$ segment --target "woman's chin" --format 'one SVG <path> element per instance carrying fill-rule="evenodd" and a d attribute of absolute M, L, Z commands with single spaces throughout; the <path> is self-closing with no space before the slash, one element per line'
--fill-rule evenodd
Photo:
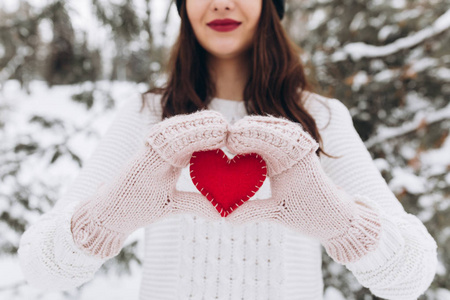
<path fill-rule="evenodd" d="M 214 56 L 223 59 L 227 59 L 235 57 L 240 55 L 243 51 L 243 49 L 235 47 L 225 46 L 221 47 L 214 47 L 213 49 L 209 49 L 208 52 Z"/>

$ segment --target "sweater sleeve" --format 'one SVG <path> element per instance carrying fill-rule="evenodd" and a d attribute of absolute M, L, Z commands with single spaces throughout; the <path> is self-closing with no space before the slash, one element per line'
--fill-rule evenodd
<path fill-rule="evenodd" d="M 382 230 L 379 244 L 377 248 L 359 260 L 345 265 L 354 275 L 362 285 L 370 289 L 373 294 L 379 297 L 390 299 L 415 299 L 427 290 L 435 275 L 437 267 L 437 244 L 421 221 L 415 216 L 406 212 L 376 167 L 371 156 L 353 125 L 352 118 L 349 111 L 343 103 L 336 99 L 321 98 L 329 103 L 331 116 L 327 113 L 322 113 L 328 109 L 313 108 L 311 113 L 315 118 L 321 134 L 325 152 L 331 155 L 340 157 L 336 159 L 330 158 L 321 153 L 321 163 L 324 170 L 336 185 L 341 187 L 350 195 L 359 196 L 358 200 L 369 206 L 378 210 L 381 216 Z"/>
<path fill-rule="evenodd" d="M 160 120 L 160 115 L 147 113 L 147 106 L 140 113 L 141 103 L 141 93 L 134 92 L 119 109 L 110 126 L 100 141 L 92 155 L 86 162 L 69 188 L 56 203 L 52 209 L 44 214 L 24 232 L 20 239 L 18 253 L 19 263 L 26 280 L 31 286 L 43 290 L 65 290 L 77 287 L 90 280 L 106 260 L 91 256 L 75 245 L 71 230 L 71 220 L 75 207 L 79 201 L 92 195 L 102 183 L 112 180 L 116 173 L 121 167 L 133 154 L 143 142 L 143 130 Z M 151 96 L 152 100 L 157 98 Z"/>

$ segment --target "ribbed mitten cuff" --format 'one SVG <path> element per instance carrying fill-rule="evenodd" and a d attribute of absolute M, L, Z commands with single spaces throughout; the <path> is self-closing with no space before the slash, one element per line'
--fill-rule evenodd
<path fill-rule="evenodd" d="M 63 242 L 55 243 L 55 259 L 60 263 L 71 265 L 96 266 L 97 270 L 105 261 L 105 260 L 87 253 L 85 249 L 80 249 L 80 247 L 75 244 L 71 228 L 72 224 L 72 218 L 78 203 L 74 202 L 66 206 L 63 211 L 59 213 L 58 225 L 55 234 L 55 240 Z"/>
<path fill-rule="evenodd" d="M 18 252 L 20 266 L 28 284 L 37 289 L 44 291 L 62 291 L 77 287 L 90 280 L 105 261 L 97 257 L 92 256 L 81 250 L 74 244 L 70 227 L 72 212 L 75 203 L 70 203 L 61 210 L 53 210 L 41 216 L 38 221 L 25 231 L 21 237 Z"/>
<path fill-rule="evenodd" d="M 369 253 L 357 261 L 347 264 L 346 266 L 350 271 L 366 272 L 370 272 L 378 269 L 384 266 L 395 257 L 400 256 L 404 250 L 405 244 L 405 239 L 402 234 L 400 229 L 391 217 L 385 214 L 381 214 L 382 231 L 379 243 L 377 249 Z"/>
<path fill-rule="evenodd" d="M 382 228 L 381 229 L 380 210 L 378 205 L 366 197 L 361 195 L 356 195 L 353 197 L 356 209 L 355 218 L 351 220 L 351 223 L 347 232 L 342 235 L 321 242 L 322 243 L 326 251 L 331 258 L 338 263 L 345 264 L 356 261 L 370 252 L 376 249 L 378 245 Z"/>
<path fill-rule="evenodd" d="M 125 240 L 128 236 L 128 234 L 113 231 L 105 227 L 97 220 L 90 213 L 92 209 L 88 200 L 78 206 L 75 211 L 72 218 L 72 231 L 74 242 L 78 247 L 91 255 L 104 259 L 113 257 L 119 254 L 121 250 Z"/>

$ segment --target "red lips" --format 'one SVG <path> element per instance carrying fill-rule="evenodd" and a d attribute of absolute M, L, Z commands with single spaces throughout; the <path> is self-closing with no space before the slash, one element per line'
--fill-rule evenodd
<path fill-rule="evenodd" d="M 235 24 L 239 24 L 242 23 L 235 20 L 227 18 L 225 19 L 216 19 L 208 23 L 207 25 L 222 25 Z"/>
<path fill-rule="evenodd" d="M 229 31 L 236 29 L 242 23 L 232 19 L 227 18 L 225 19 L 216 19 L 206 24 L 209 26 L 213 29 L 220 32 Z"/>

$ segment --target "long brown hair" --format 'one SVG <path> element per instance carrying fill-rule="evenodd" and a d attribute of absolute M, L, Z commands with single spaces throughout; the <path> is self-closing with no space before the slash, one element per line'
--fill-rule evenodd
<path fill-rule="evenodd" d="M 251 66 L 250 75 L 244 89 L 245 108 L 248 115 L 262 115 L 269 114 L 276 117 L 283 117 L 302 125 L 320 145 L 316 152 L 317 156 L 321 152 L 329 157 L 333 157 L 322 150 L 322 140 L 314 119 L 306 110 L 303 105 L 304 91 L 312 92 L 313 88 L 306 78 L 304 68 L 300 59 L 302 49 L 289 38 L 282 25 L 272 1 L 263 0 L 261 15 L 256 33 L 253 40 L 253 45 L 249 50 L 249 58 L 251 58 Z M 215 86 L 209 76 L 206 60 L 208 52 L 198 43 L 188 18 L 184 0 L 181 7 L 181 24 L 179 35 L 171 50 L 168 62 L 164 70 L 167 75 L 167 80 L 164 87 L 154 87 L 142 94 L 143 106 L 145 105 L 145 94 L 150 93 L 161 94 L 162 119 L 179 114 L 189 114 L 207 108 L 215 94 Z"/>

